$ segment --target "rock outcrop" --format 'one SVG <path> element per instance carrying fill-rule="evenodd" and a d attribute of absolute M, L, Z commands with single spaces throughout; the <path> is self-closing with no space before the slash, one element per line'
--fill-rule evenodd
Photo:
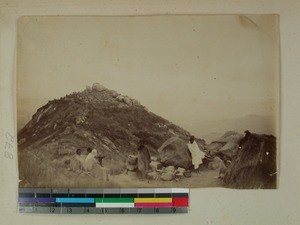
<path fill-rule="evenodd" d="M 94 83 L 92 87 L 92 90 L 101 91 L 106 90 L 106 88 L 102 85 L 98 83 Z"/>
<path fill-rule="evenodd" d="M 225 161 L 228 159 L 231 160 L 236 155 L 239 145 L 240 140 L 244 137 L 242 134 L 236 132 L 230 131 L 228 131 L 221 137 L 216 140 L 215 140 L 210 144 L 206 146 L 206 150 L 213 156 L 217 156 L 221 158 Z"/>

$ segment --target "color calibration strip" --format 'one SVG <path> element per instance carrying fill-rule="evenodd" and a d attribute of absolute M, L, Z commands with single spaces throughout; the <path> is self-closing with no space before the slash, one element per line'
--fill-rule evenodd
<path fill-rule="evenodd" d="M 175 213 L 187 213 L 189 204 L 189 189 L 181 188 L 163 188 L 123 189 L 43 189 L 21 188 L 19 190 L 19 213 L 36 213 L 59 214 L 140 214 Z"/>

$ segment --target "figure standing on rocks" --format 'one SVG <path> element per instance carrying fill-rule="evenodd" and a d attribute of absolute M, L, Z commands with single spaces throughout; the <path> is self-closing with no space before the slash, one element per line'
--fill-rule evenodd
<path fill-rule="evenodd" d="M 140 171 L 143 180 L 145 179 L 147 174 L 149 170 L 149 165 L 151 161 L 151 159 L 150 154 L 148 150 L 145 146 L 143 142 L 141 142 L 139 143 L 138 152 L 138 157 L 137 162 L 139 172 Z"/>
<path fill-rule="evenodd" d="M 199 173 L 199 166 L 203 163 L 202 159 L 205 157 L 205 153 L 200 150 L 195 140 L 195 137 L 191 135 L 190 140 L 187 145 L 192 157 L 192 164 L 194 165 L 194 169 L 198 171 Z"/>

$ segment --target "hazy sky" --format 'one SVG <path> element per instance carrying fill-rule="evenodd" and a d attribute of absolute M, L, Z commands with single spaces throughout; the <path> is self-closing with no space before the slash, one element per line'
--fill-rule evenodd
<path fill-rule="evenodd" d="M 18 116 L 22 116 L 24 112 L 32 114 L 48 100 L 62 97 L 74 91 L 83 91 L 86 86 L 97 82 L 122 94 L 127 95 L 138 100 L 150 110 L 159 115 L 179 125 L 207 120 L 213 120 L 245 116 L 249 114 L 272 115 L 276 113 L 274 108 L 277 90 L 278 66 L 278 26 L 277 17 L 268 15 L 262 16 L 255 16 L 161 16 L 129 17 L 23 17 L 18 21 L 17 74 Z"/>

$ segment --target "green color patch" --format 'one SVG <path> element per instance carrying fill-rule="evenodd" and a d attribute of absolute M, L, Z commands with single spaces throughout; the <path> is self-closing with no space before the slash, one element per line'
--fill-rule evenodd
<path fill-rule="evenodd" d="M 95 198 L 95 203 L 103 203 L 101 202 L 106 203 L 132 203 L 134 202 L 134 198 Z"/>

